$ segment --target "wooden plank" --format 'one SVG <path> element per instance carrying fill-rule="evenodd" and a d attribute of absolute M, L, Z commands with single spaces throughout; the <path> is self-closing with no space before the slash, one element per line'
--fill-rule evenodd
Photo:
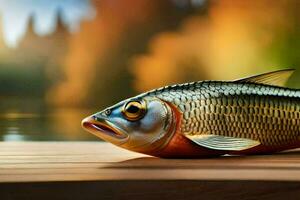
<path fill-rule="evenodd" d="M 227 156 L 209 159 L 161 159 L 127 151 L 103 142 L 0 142 L 0 199 L 100 199 L 129 198 L 133 199 L 170 198 L 174 195 L 180 199 L 184 199 L 184 194 L 188 194 L 190 200 L 202 198 L 207 199 L 254 199 L 260 198 L 269 199 L 282 199 L 283 197 L 300 195 L 300 149 L 273 155 L 239 157 L 241 156 Z"/>
<path fill-rule="evenodd" d="M 52 182 L 30 183 L 13 183 L 0 184 L 0 196 L 1 200 L 22 200 L 26 199 L 31 200 L 48 200 L 75 200 L 79 199 L 90 200 L 124 199 L 133 200 L 163 199 L 194 200 L 251 200 L 261 199 L 266 200 L 299 199 L 299 183 L 293 182 L 286 182 L 254 181 L 207 181 L 193 180 L 189 181 L 185 180 L 156 180 L 150 181 L 136 180 L 132 181 L 128 180 L 122 180 L 118 181 L 98 181 L 76 182 Z"/>
<path fill-rule="evenodd" d="M 300 152 L 296 150 L 275 155 L 241 157 L 237 156 L 228 156 L 210 159 L 174 159 L 170 160 L 151 157 L 121 149 L 108 143 L 100 142 L 2 142 L 0 145 L 0 182 L 21 182 L 83 180 L 87 181 L 96 180 L 183 180 L 259 180 L 300 181 Z"/>

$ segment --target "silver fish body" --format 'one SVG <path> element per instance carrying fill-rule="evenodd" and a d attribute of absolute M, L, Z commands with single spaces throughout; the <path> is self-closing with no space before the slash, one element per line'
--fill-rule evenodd
<path fill-rule="evenodd" d="M 183 134 L 189 136 L 202 135 L 200 134 L 211 135 L 216 135 L 251 139 L 260 141 L 263 145 L 279 145 L 297 141 L 300 137 L 300 91 L 298 90 L 266 85 L 251 83 L 219 82 L 217 81 L 210 81 L 206 82 L 198 82 L 162 88 L 150 92 L 144 95 L 155 96 L 174 104 L 182 114 L 182 119 L 180 129 Z"/>
<path fill-rule="evenodd" d="M 83 120 L 83 127 L 94 134 L 121 147 L 134 151 L 161 157 L 198 157 L 228 154 L 252 154 L 271 153 L 300 146 L 300 90 L 282 87 L 295 70 L 282 70 L 233 81 L 204 81 L 168 86 L 150 91 L 128 99 L 91 116 Z"/>

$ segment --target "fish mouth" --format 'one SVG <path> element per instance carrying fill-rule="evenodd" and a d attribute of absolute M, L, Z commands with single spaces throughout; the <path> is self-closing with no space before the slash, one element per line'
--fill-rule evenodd
<path fill-rule="evenodd" d="M 112 123 L 108 120 L 103 118 L 96 118 L 92 116 L 90 116 L 82 120 L 82 127 L 88 131 L 89 132 L 105 140 L 109 140 L 115 139 L 121 141 L 121 140 L 125 140 L 128 138 L 128 134 L 123 130 L 118 127 Z"/>

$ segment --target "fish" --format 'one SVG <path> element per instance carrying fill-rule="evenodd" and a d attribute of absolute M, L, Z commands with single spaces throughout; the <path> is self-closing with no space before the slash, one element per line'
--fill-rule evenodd
<path fill-rule="evenodd" d="M 200 81 L 181 84 L 171 85 L 149 91 L 127 99 L 83 119 L 82 124 L 84 129 L 102 139 L 127 150 L 163 158 L 194 158 L 213 157 L 225 155 L 246 155 L 269 154 L 300 147 L 300 90 L 285 87 L 286 83 L 295 70 L 291 69 L 284 69 L 231 81 Z"/>

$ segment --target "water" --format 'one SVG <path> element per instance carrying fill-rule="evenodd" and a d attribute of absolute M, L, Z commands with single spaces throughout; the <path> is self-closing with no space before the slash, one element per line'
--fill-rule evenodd
<path fill-rule="evenodd" d="M 81 127 L 81 120 L 94 112 L 90 109 L 70 108 L 53 108 L 47 107 L 43 101 L 38 99 L 14 98 L 4 98 L 0 99 L 0 140 L 3 141 L 67 141 L 90 140 L 97 140 L 99 139 L 83 130 Z"/>

